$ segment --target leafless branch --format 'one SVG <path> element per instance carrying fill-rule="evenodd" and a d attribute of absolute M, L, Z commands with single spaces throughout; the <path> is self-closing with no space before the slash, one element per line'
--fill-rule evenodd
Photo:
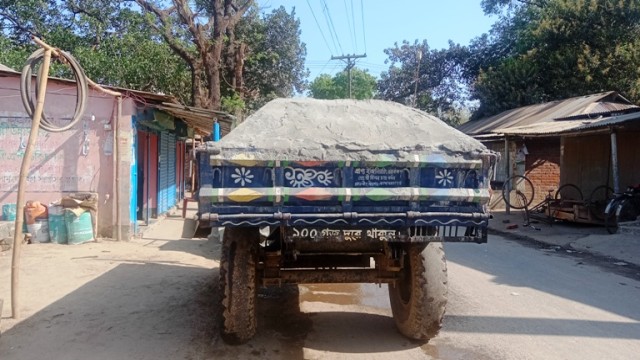
<path fill-rule="evenodd" d="M 171 30 L 170 18 L 170 14 L 175 11 L 175 7 L 170 7 L 164 10 L 159 8 L 150 2 L 145 0 L 135 0 L 136 3 L 144 10 L 155 15 L 156 19 L 160 22 L 161 26 L 153 22 L 149 22 L 149 25 L 153 27 L 165 40 L 170 47 L 182 58 L 188 63 L 192 65 L 196 60 L 190 52 L 176 39 Z"/>

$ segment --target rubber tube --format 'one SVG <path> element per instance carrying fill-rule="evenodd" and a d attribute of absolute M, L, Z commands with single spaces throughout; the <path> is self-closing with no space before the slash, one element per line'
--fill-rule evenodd
<path fill-rule="evenodd" d="M 51 132 L 60 132 L 65 131 L 71 128 L 82 118 L 86 106 L 88 90 L 88 81 L 84 72 L 76 59 L 70 54 L 64 51 L 58 50 L 59 53 L 69 65 L 74 73 L 76 81 L 77 94 L 75 111 L 71 122 L 64 126 L 57 126 L 48 120 L 43 111 L 40 127 L 45 130 Z M 32 117 L 35 108 L 31 94 L 31 80 L 33 71 L 35 67 L 43 58 L 45 50 L 41 48 L 30 55 L 22 71 L 20 83 L 21 85 L 21 98 L 27 113 Z M 48 74 L 42 74 L 39 71 L 37 76 L 39 81 L 41 76 L 48 76 Z M 38 90 L 36 86 L 36 95 Z"/>

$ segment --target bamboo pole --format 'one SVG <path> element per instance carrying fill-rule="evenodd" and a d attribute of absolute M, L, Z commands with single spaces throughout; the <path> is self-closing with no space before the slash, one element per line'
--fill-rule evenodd
<path fill-rule="evenodd" d="M 21 166 L 16 204 L 16 215 L 12 256 L 11 275 L 11 296 L 12 318 L 18 319 L 20 315 L 20 300 L 18 291 L 19 287 L 19 275 L 21 258 L 20 258 L 23 239 L 22 229 L 24 221 L 24 197 L 26 181 L 30 167 L 33 150 L 37 139 L 44 106 L 49 71 L 52 55 L 63 58 L 58 50 L 34 36 L 31 39 L 45 50 L 42 65 L 40 71 L 39 83 L 36 106 L 33 113 L 31 130 Z M 118 105 L 118 118 L 121 116 L 122 94 L 118 92 L 106 89 L 87 78 L 88 84 L 97 90 L 109 95 L 117 97 Z M 120 238 L 120 225 L 118 221 L 118 238 Z M 118 158 L 117 146 L 116 142 L 116 153 L 114 157 Z M 116 190 L 116 198 L 118 194 L 119 189 Z M 83 74 L 78 74 L 78 76 L 86 76 Z"/>
<path fill-rule="evenodd" d="M 114 144 L 115 170 L 114 168 L 115 180 L 114 205 L 116 208 L 116 241 L 122 241 L 122 226 L 121 205 L 122 195 L 120 191 L 120 161 L 121 163 L 120 154 L 120 128 L 119 124 L 122 112 L 122 98 L 117 96 L 117 116 L 113 129 L 116 140 Z"/>
<path fill-rule="evenodd" d="M 31 129 L 27 146 L 22 161 L 18 186 L 18 191 L 16 205 L 16 215 L 12 256 L 11 277 L 11 297 L 12 317 L 18 320 L 20 309 L 20 301 L 18 291 L 19 285 L 20 258 L 22 243 L 22 229 L 24 217 L 23 209 L 25 201 L 25 185 L 31 163 L 32 154 L 37 138 L 44 105 L 52 50 L 51 48 L 46 48 L 41 69 L 41 73 L 37 97 L 37 103 L 33 115 Z"/>

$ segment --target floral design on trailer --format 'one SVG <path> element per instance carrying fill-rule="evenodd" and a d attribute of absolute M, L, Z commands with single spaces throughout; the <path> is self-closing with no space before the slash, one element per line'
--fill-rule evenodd
<path fill-rule="evenodd" d="M 231 174 L 231 178 L 234 179 L 234 183 L 236 184 L 240 183 L 241 186 L 245 186 L 245 184 L 251 184 L 254 177 L 254 176 L 255 175 L 251 174 L 251 170 L 249 170 L 244 167 L 240 168 L 236 168 L 234 174 Z"/>
<path fill-rule="evenodd" d="M 453 183 L 453 176 L 452 172 L 448 169 L 445 169 L 438 171 L 435 177 L 437 182 L 440 186 L 444 186 L 447 187 L 452 185 Z"/>

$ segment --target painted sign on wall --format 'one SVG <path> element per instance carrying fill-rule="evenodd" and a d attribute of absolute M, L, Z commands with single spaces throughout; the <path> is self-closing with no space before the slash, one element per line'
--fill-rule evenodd
<path fill-rule="evenodd" d="M 97 191 L 97 179 L 101 163 L 102 146 L 109 137 L 101 128 L 101 123 L 91 121 L 90 115 L 85 118 L 70 130 L 60 133 L 51 133 L 41 129 L 36 142 L 30 170 L 27 179 L 27 192 L 64 192 Z M 0 171 L 0 192 L 16 192 L 19 178 L 21 164 L 27 144 L 32 120 L 24 114 L 0 113 Z"/>

